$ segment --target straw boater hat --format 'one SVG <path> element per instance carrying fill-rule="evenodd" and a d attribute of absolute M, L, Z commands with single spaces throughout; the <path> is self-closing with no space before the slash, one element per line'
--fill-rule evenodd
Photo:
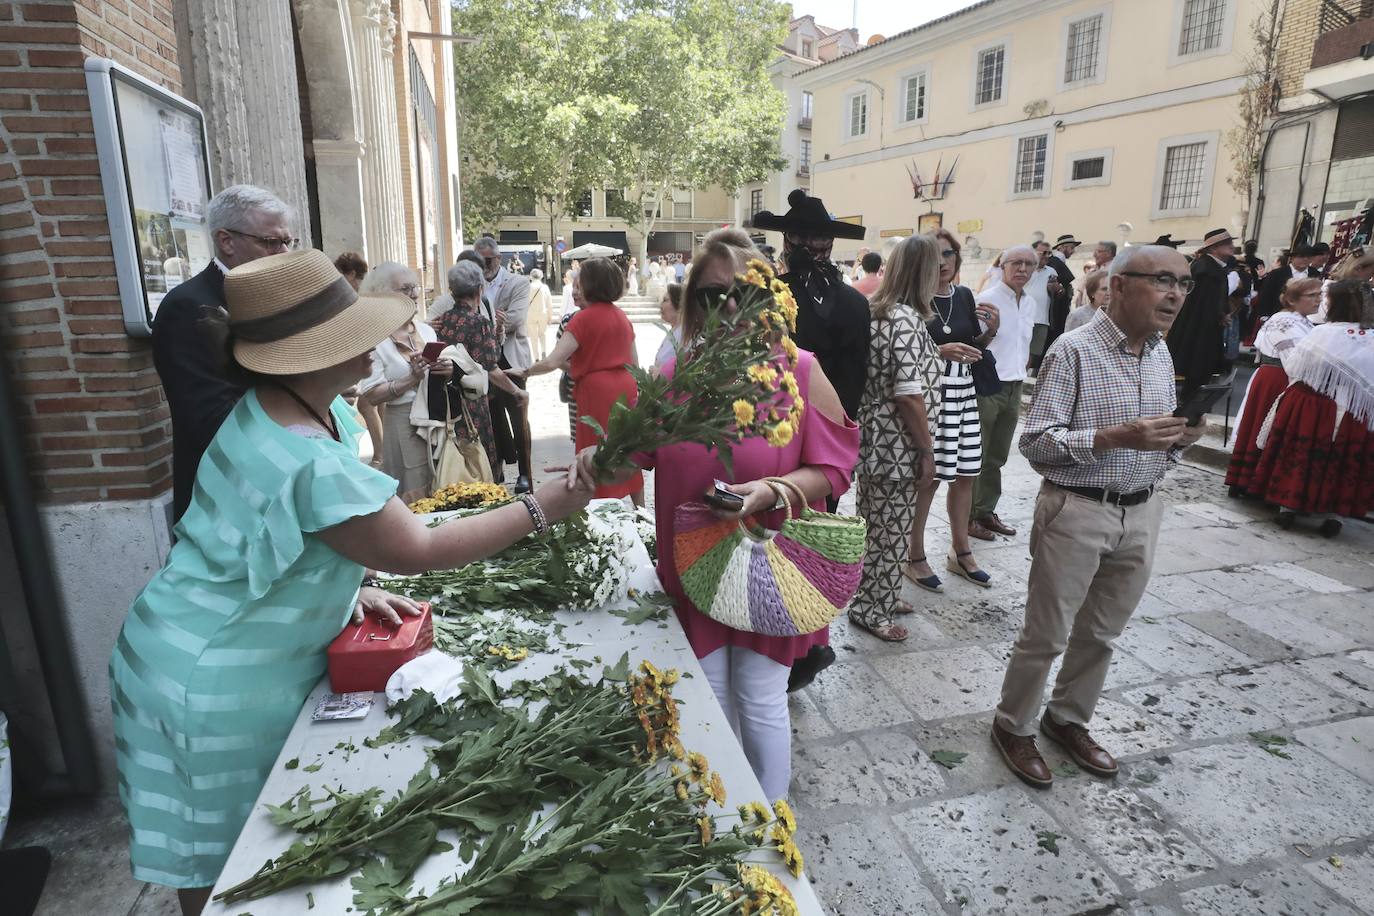
<path fill-rule="evenodd" d="M 366 353 L 416 315 L 416 306 L 408 297 L 398 294 L 359 296 L 322 251 L 313 249 L 271 255 L 236 267 L 225 274 L 225 293 L 234 359 L 247 370 L 269 375 L 294 375 L 326 368 Z"/>
<path fill-rule="evenodd" d="M 1206 234 L 1201 245 L 1198 250 L 1199 252 L 1204 251 L 1216 245 L 1229 241 L 1233 241 L 1233 237 L 1224 227 L 1212 230 Z"/>
<path fill-rule="evenodd" d="M 863 239 L 867 230 L 860 225 L 833 219 L 819 198 L 807 196 L 803 189 L 795 189 L 789 194 L 788 201 L 790 208 L 787 213 L 780 216 L 766 210 L 757 211 L 751 222 L 753 228 L 833 238 Z"/>
<path fill-rule="evenodd" d="M 1052 247 L 1054 249 L 1058 249 L 1061 245 L 1070 244 L 1077 246 L 1083 244 L 1072 234 L 1064 234 L 1057 238 Z"/>

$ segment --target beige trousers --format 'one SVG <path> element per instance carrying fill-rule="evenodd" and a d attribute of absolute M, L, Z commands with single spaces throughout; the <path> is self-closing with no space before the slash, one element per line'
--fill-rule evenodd
<path fill-rule="evenodd" d="M 996 715 L 997 722 L 1015 735 L 1034 735 L 1048 674 L 1055 659 L 1063 652 L 1064 658 L 1047 710 L 1057 722 L 1087 725 L 1093 714 L 1112 658 L 1113 642 L 1125 628 L 1148 584 L 1163 508 L 1160 497 L 1126 508 L 1094 502 L 1045 482 L 1038 494 L 1030 540 L 1032 558 L 1024 623 L 1009 662 Z"/>

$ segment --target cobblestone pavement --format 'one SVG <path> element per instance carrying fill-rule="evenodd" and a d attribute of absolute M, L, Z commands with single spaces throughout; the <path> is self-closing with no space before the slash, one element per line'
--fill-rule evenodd
<path fill-rule="evenodd" d="M 1262 507 L 1226 500 L 1219 474 L 1187 465 L 1173 472 L 1162 491 L 1168 506 L 1150 590 L 1119 644 L 1093 731 L 1122 761 L 1122 774 L 1110 783 L 1081 773 L 1054 746 L 1044 748 L 1057 780 L 1049 792 L 1029 790 L 1011 776 L 987 739 L 1003 667 L 1024 608 L 1029 521 L 1038 479 L 1019 456 L 1012 456 L 1000 515 L 1022 533 L 977 549 L 995 584 L 989 591 L 950 577 L 941 597 L 910 588 L 904 597 L 917 607 L 905 645 L 889 645 L 838 622 L 831 630 L 838 663 L 792 699 L 795 803 L 811 877 L 830 913 L 852 916 L 929 913 L 1126 914 L 1133 916 L 1343 916 L 1374 910 L 1374 526 L 1348 522 L 1341 536 L 1327 541 L 1309 530 L 1281 531 Z M 53 814 L 41 828 L 17 824 L 10 841 L 47 843 L 60 853 L 40 914 L 174 914 L 176 898 L 164 888 L 138 885 L 128 877 L 126 835 L 116 801 Z M 556 375 L 531 380 L 536 469 L 568 462 L 567 408 L 556 399 Z M 647 362 L 663 337 L 661 329 L 638 325 L 639 352 Z M 927 539 L 935 557 L 949 534 L 938 504 Z M 966 755 L 949 770 L 931 759 L 942 751 Z"/>
<path fill-rule="evenodd" d="M 1038 477 L 1016 453 L 1007 466 L 1000 515 L 1020 533 L 976 549 L 995 586 L 986 590 L 942 572 L 947 592 L 935 596 L 906 583 L 904 597 L 916 607 L 905 644 L 886 644 L 839 621 L 831 629 L 838 662 L 792 700 L 795 770 L 791 796 L 798 811 L 809 872 L 830 912 L 849 916 L 948 913 L 1332 916 L 1374 911 L 1374 525 L 1350 521 L 1337 539 L 1323 539 L 1310 528 L 1281 531 L 1263 506 L 1228 500 L 1217 472 L 1185 465 L 1172 472 L 1161 492 L 1167 506 L 1150 588 L 1118 645 L 1092 731 L 1123 763 L 1114 782 L 1088 776 L 1054 746 L 1043 748 L 1057 782 L 1047 793 L 1026 788 L 1010 774 L 987 738 L 1004 666 L 1022 618 L 1030 560 L 1027 543 Z M 948 545 L 947 521 L 939 500 L 927 536 L 932 558 Z M 639 353 L 652 355 L 662 333 L 640 325 Z M 940 751 L 967 755 L 950 769 L 933 762 Z M 535 411 L 536 434 L 547 433 L 549 418 Z M 551 455 L 560 443 L 542 438 Z"/>

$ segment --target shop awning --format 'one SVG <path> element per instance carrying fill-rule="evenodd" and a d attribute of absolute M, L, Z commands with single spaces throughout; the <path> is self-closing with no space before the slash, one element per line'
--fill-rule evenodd
<path fill-rule="evenodd" d="M 500 230 L 498 237 L 499 244 L 537 244 L 539 240 L 538 230 Z"/>

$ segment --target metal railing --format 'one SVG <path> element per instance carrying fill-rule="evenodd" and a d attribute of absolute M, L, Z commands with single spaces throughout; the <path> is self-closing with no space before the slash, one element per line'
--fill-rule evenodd
<path fill-rule="evenodd" d="M 797 125 L 799 129 L 811 130 L 812 126 L 812 118 L 808 116 L 803 116 L 798 119 Z"/>
<path fill-rule="evenodd" d="M 1374 0 L 1322 0 L 1318 20 L 1318 34 L 1323 35 L 1337 29 L 1343 28 L 1363 19 L 1374 18 Z"/>
<path fill-rule="evenodd" d="M 808 177 L 810 173 L 810 166 L 805 164 L 797 165 L 796 174 L 799 177 Z"/>

